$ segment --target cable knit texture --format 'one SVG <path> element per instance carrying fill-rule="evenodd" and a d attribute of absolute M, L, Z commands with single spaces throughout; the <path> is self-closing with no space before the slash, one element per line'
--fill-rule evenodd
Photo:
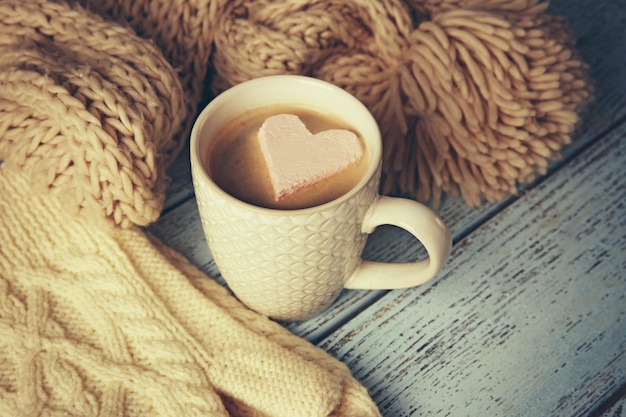
<path fill-rule="evenodd" d="M 270 320 L 244 308 L 220 286 L 168 249 L 136 228 L 96 227 L 87 218 L 66 213 L 57 199 L 32 192 L 25 174 L 0 167 L 0 237 L 2 244 L 0 259 L 0 415 L 5 416 L 218 416 L 378 416 L 378 411 L 364 388 L 353 379 L 347 367 Z"/>

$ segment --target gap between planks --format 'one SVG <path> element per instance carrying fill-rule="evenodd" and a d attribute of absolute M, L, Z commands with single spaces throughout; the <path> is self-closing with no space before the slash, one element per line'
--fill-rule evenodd
<path fill-rule="evenodd" d="M 626 122 L 554 176 L 554 184 L 544 183 L 480 230 L 454 249 L 456 256 L 438 281 L 425 288 L 391 292 L 318 345 L 346 363 L 360 380 L 364 382 L 383 411 L 402 416 L 439 410 L 446 415 L 467 415 L 473 408 L 474 414 L 511 415 L 564 415 L 587 416 L 590 410 L 610 404 L 624 384 L 626 334 L 623 321 L 626 317 L 624 265 L 619 252 L 626 247 L 626 231 L 623 214 L 625 145 Z M 574 248 L 560 238 L 575 232 L 584 240 Z M 540 246 L 529 247 L 530 241 L 507 238 L 519 234 L 538 240 Z M 489 251 L 504 250 L 508 259 L 489 259 Z M 525 272 L 517 273 L 521 261 L 515 254 L 526 253 Z M 595 299 L 594 305 L 575 304 L 588 297 Z M 563 279 L 576 282 L 586 288 L 572 287 Z M 588 194 L 576 194 L 579 184 Z M 608 204 L 594 206 L 608 196 Z M 524 218 L 532 220 L 531 224 L 520 225 Z M 558 315 L 544 317 L 544 310 Z M 508 379 L 499 373 L 513 372 Z M 611 258 L 603 259 L 605 249 Z M 544 387 L 537 392 L 533 384 Z M 495 282 L 486 278 L 500 276 Z M 581 267 L 593 270 L 586 273 Z M 591 315 L 578 316 L 586 311 Z M 542 357 L 545 363 L 535 362 Z"/>

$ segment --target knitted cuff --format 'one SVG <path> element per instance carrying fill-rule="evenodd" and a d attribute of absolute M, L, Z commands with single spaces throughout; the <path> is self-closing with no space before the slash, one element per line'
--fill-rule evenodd
<path fill-rule="evenodd" d="M 322 349 L 316 347 L 300 337 L 296 337 L 286 329 L 275 322 L 245 307 L 226 290 L 199 270 L 178 253 L 163 244 L 151 235 L 147 235 L 151 242 L 175 268 L 181 272 L 203 296 L 218 306 L 239 323 L 250 330 L 299 355 L 302 359 L 314 363 L 333 375 L 340 381 L 341 389 L 339 402 L 331 415 L 336 416 L 380 416 L 376 406 L 371 399 L 365 387 L 352 377 L 351 372 L 345 364 L 332 357 Z M 206 329 L 201 326 L 196 329 L 199 340 L 211 337 L 205 331 Z M 154 268 L 154 264 L 148 264 L 144 266 L 148 270 Z"/>
<path fill-rule="evenodd" d="M 107 219 L 124 227 L 134 224 L 145 225 L 157 219 L 162 208 L 165 186 L 165 171 L 184 143 L 184 121 L 187 115 L 182 88 L 175 72 L 153 43 L 139 37 L 129 28 L 110 22 L 79 7 L 64 2 L 9 0 L 0 2 L 0 161 L 25 171 L 39 190 L 49 189 L 63 196 L 65 208 L 73 212 L 82 211 L 95 218 Z"/>

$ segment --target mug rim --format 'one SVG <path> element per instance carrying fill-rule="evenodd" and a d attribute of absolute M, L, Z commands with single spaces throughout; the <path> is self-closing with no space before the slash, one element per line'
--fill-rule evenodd
<path fill-rule="evenodd" d="M 286 213 L 290 215 L 305 214 L 320 211 L 339 205 L 353 197 L 367 185 L 375 175 L 379 175 L 382 164 L 382 139 L 380 129 L 374 117 L 366 106 L 352 94 L 340 87 L 323 80 L 303 75 L 270 75 L 251 79 L 235 85 L 222 92 L 209 101 L 196 117 L 190 135 L 190 156 L 193 181 L 203 181 L 228 202 L 246 209 L 266 214 L 282 215 Z M 315 206 L 293 209 L 283 209 L 266 207 L 247 202 L 235 197 L 224 190 L 212 179 L 203 163 L 200 147 L 201 143 L 201 133 L 208 119 L 219 107 L 220 103 L 247 89 L 253 89 L 255 85 L 264 84 L 269 82 L 280 83 L 307 83 L 327 89 L 334 94 L 339 94 L 352 101 L 358 110 L 368 118 L 368 130 L 372 129 L 373 134 L 371 138 L 363 137 L 370 160 L 365 174 L 349 191 L 334 199 Z M 242 111 L 246 112 L 250 110 L 281 103 L 280 99 L 274 102 L 270 100 L 267 103 L 248 107 Z M 229 118 L 218 126 L 217 130 L 242 113 L 240 112 Z M 306 103 L 297 103 L 306 108 Z M 316 110 L 314 106 L 309 106 L 312 110 Z M 349 124 L 354 125 L 349 121 L 345 121 Z"/>

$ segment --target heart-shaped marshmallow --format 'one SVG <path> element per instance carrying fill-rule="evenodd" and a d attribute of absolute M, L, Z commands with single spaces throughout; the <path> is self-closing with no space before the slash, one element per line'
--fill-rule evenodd
<path fill-rule="evenodd" d="M 280 199 L 308 185 L 329 177 L 359 160 L 363 155 L 363 149 L 359 139 L 354 132 L 343 129 L 332 129 L 312 134 L 298 116 L 290 114 L 279 114 L 270 117 L 265 120 L 258 132 L 260 147 L 268 169 L 276 200 Z"/>

